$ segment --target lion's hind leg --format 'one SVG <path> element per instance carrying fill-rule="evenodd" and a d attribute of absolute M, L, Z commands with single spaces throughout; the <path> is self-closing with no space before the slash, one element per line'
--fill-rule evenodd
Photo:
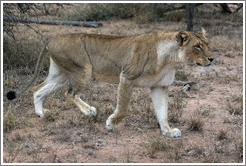
<path fill-rule="evenodd" d="M 44 116 L 44 112 L 45 112 L 49 111 L 47 109 L 43 109 L 43 102 L 47 95 L 48 95 L 52 92 L 60 88 L 64 85 L 66 84 L 66 76 L 61 72 L 59 68 L 54 62 L 51 57 L 50 61 L 50 65 L 48 77 L 46 78 L 44 82 L 34 87 L 34 94 L 33 92 L 34 100 L 35 112 L 38 116 L 42 117 Z"/>
<path fill-rule="evenodd" d="M 72 89 L 68 90 L 65 94 L 65 95 L 67 98 L 69 100 L 75 104 L 84 115 L 89 116 L 96 116 L 97 112 L 96 108 L 91 106 L 83 101 L 80 97 L 80 94 L 76 92 L 72 92 L 74 91 Z"/>
<path fill-rule="evenodd" d="M 80 98 L 81 91 L 83 90 L 84 86 L 86 83 L 91 77 L 91 67 L 92 66 L 88 65 L 84 67 L 83 70 L 79 70 L 80 72 L 70 74 L 70 87 L 68 91 L 65 94 L 68 100 L 75 104 L 84 115 L 89 116 L 96 116 L 97 112 L 96 108 L 91 106 L 85 102 Z"/>

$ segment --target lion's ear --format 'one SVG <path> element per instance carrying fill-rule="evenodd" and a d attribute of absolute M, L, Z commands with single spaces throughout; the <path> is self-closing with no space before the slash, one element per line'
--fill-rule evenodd
<path fill-rule="evenodd" d="M 198 31 L 198 34 L 201 34 L 206 40 L 206 32 L 202 27 L 200 31 Z"/>
<path fill-rule="evenodd" d="M 189 41 L 190 37 L 189 33 L 185 31 L 180 31 L 176 36 L 176 40 L 178 43 L 180 47 L 181 45 L 181 47 L 186 45 Z"/>
<path fill-rule="evenodd" d="M 203 27 L 202 29 L 201 27 L 201 29 L 198 33 L 202 35 L 206 36 L 206 32 Z"/>

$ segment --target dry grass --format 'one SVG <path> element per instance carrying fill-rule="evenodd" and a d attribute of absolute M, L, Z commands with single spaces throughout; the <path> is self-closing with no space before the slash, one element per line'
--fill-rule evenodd
<path fill-rule="evenodd" d="M 206 163 L 220 163 L 221 162 L 217 154 L 212 151 L 208 151 L 210 152 L 205 152 L 203 155 L 203 162 Z"/>
<path fill-rule="evenodd" d="M 235 115 L 243 115 L 243 97 L 242 95 L 236 96 L 233 95 L 230 99 L 227 100 L 227 109 L 230 114 Z"/>
<path fill-rule="evenodd" d="M 223 130 L 220 130 L 218 134 L 218 140 L 227 140 L 228 139 L 228 135 L 227 131 Z"/>
<path fill-rule="evenodd" d="M 233 143 L 236 151 L 239 158 L 243 158 L 244 153 L 243 152 L 244 147 L 243 144 L 243 139 L 242 135 L 236 135 L 233 139 Z"/>
<path fill-rule="evenodd" d="M 168 106 L 169 112 L 168 117 L 170 122 L 175 122 L 173 123 L 181 122 L 182 116 L 184 109 L 186 106 L 186 104 L 182 95 L 182 93 L 180 90 L 175 93 L 174 94 L 171 102 L 169 102 L 169 108 Z"/>
<path fill-rule="evenodd" d="M 149 135 L 146 140 L 147 141 L 143 142 L 143 145 L 146 149 L 148 153 L 149 157 L 154 158 L 155 158 L 155 156 L 156 152 L 161 151 L 166 151 L 169 147 L 168 143 L 160 136 L 153 135 Z"/>
<path fill-rule="evenodd" d="M 22 144 L 20 144 L 16 146 L 16 144 L 14 148 L 13 147 L 7 148 L 8 154 L 9 155 L 5 155 L 3 158 L 4 162 L 9 163 L 13 163 L 16 158 L 22 149 Z"/>
<path fill-rule="evenodd" d="M 204 122 L 202 118 L 197 115 L 191 115 L 188 120 L 188 129 L 192 131 L 200 131 L 200 133 L 203 129 Z"/>
<path fill-rule="evenodd" d="M 233 40 L 231 39 L 227 36 L 215 36 L 210 39 L 210 47 L 212 51 L 218 52 L 222 52 L 226 54 L 231 54 L 230 50 L 234 50 L 234 55 L 236 50 L 241 52 L 243 48 L 243 46 L 239 39 L 233 39 Z M 236 54 L 237 56 L 239 55 L 237 54 Z M 228 49 L 229 48 L 231 49 Z"/>
<path fill-rule="evenodd" d="M 193 155 L 195 155 L 197 157 L 202 158 L 203 155 L 205 151 L 205 148 L 203 146 L 196 144 L 194 145 L 193 146 L 193 151 L 194 149 Z"/>
<path fill-rule="evenodd" d="M 5 132 L 9 132 L 14 129 L 16 128 L 20 128 L 24 127 L 31 126 L 31 123 L 29 122 L 28 121 L 24 116 L 23 118 L 23 112 L 15 112 L 14 110 L 10 109 L 4 109 L 3 112 L 3 131 Z"/>
<path fill-rule="evenodd" d="M 84 143 L 89 141 L 89 138 L 87 134 L 86 133 L 82 133 L 78 136 L 80 136 L 80 140 L 83 144 Z"/>
<path fill-rule="evenodd" d="M 134 156 L 134 154 L 132 151 L 131 153 L 129 149 L 125 149 L 123 154 L 125 157 L 125 159 L 123 159 L 123 163 L 132 163 L 132 160 Z"/>
<path fill-rule="evenodd" d="M 14 128 L 15 126 L 16 128 L 16 122 L 17 124 L 16 120 L 16 116 L 12 113 L 5 113 L 3 117 L 3 129 L 6 133 L 7 132 Z"/>
<path fill-rule="evenodd" d="M 220 158 L 214 147 L 213 147 L 214 145 L 210 147 L 206 147 L 199 143 L 198 144 L 194 144 L 193 147 L 193 151 L 192 155 L 198 158 L 200 158 L 203 163 L 217 163 L 221 162 L 220 159 Z"/>

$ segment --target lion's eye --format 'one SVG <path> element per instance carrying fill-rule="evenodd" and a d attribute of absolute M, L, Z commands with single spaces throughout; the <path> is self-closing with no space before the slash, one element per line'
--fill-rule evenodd
<path fill-rule="evenodd" d="M 194 46 L 195 48 L 200 50 L 201 49 L 202 49 L 201 45 L 198 44 Z"/>

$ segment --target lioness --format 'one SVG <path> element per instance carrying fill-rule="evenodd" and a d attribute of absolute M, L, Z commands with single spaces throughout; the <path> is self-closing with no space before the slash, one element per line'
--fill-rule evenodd
<path fill-rule="evenodd" d="M 106 128 L 112 130 L 127 114 L 133 87 L 147 87 L 151 88 L 151 95 L 156 115 L 163 135 L 173 137 L 177 137 L 181 136 L 180 130 L 176 128 L 169 128 L 167 113 L 168 104 L 167 100 L 168 94 L 168 86 L 172 84 L 175 74 L 175 65 L 187 62 L 194 62 L 199 65 L 204 66 L 209 66 L 214 58 L 208 47 L 208 42 L 205 36 L 205 30 L 203 29 L 196 33 L 185 31 L 173 32 L 157 31 L 133 37 L 121 37 L 90 34 L 69 34 L 56 37 L 45 46 L 40 55 L 36 67 L 34 77 L 27 86 L 18 92 L 11 91 L 7 93 L 7 98 L 11 100 L 17 97 L 31 86 L 38 74 L 42 60 L 49 51 L 50 57 L 50 63 L 49 74 L 45 81 L 34 88 L 34 102 L 36 114 L 43 118 L 46 109 L 43 109 L 43 103 L 44 99 L 47 95 L 68 83 L 70 87 L 64 95 L 72 102 L 86 115 L 96 116 L 97 110 L 80 99 L 80 94 L 86 83 L 92 78 L 98 79 L 110 83 L 119 83 L 116 109 L 113 114 L 109 116 L 106 122 Z"/>

